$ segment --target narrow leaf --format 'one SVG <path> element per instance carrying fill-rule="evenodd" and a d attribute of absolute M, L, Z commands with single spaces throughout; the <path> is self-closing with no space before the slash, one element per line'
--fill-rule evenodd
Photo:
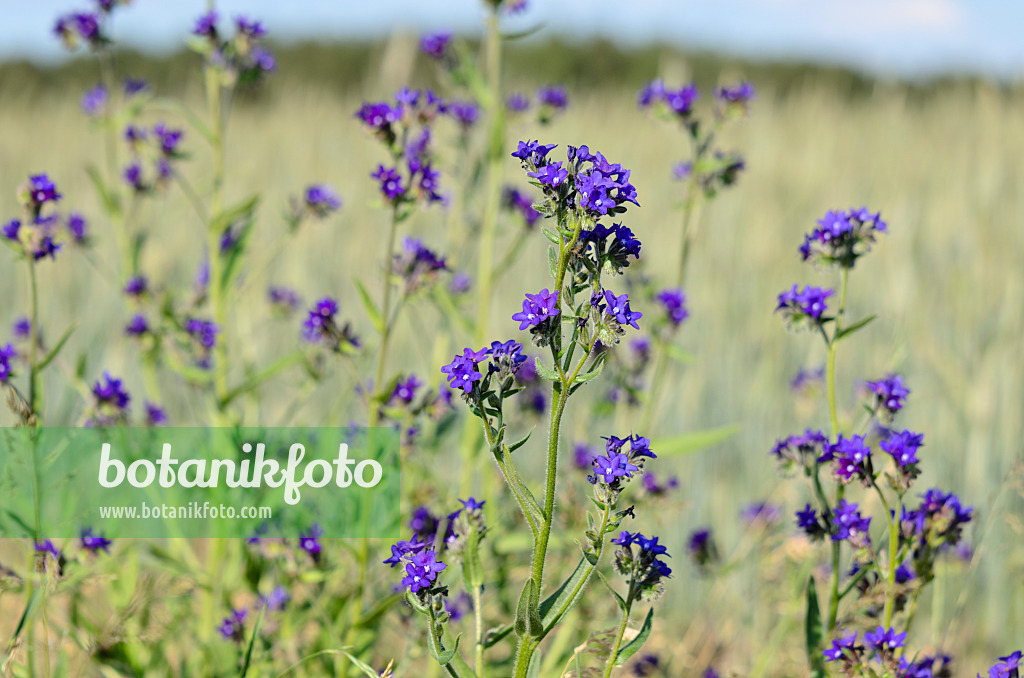
<path fill-rule="evenodd" d="M 384 327 L 384 322 L 380 313 L 363 284 L 358 279 L 354 280 L 365 310 L 369 319 L 375 328 L 379 333 L 383 333 Z"/>
<path fill-rule="evenodd" d="M 560 381 L 561 379 L 560 374 L 544 365 L 539 356 L 535 360 L 536 368 L 539 375 L 543 378 L 549 381 Z"/>
<path fill-rule="evenodd" d="M 834 340 L 836 342 L 850 335 L 864 327 L 873 321 L 877 316 L 877 314 L 873 314 L 854 323 L 848 327 L 844 327 L 839 331 Z"/>
<path fill-rule="evenodd" d="M 824 636 L 824 629 L 813 574 L 807 578 L 807 609 L 805 621 L 805 642 L 808 659 L 814 678 L 823 678 L 826 674 L 824 664 L 824 658 L 821 652 L 821 646 Z"/>
<path fill-rule="evenodd" d="M 76 327 L 76 323 L 73 324 L 67 328 L 59 340 L 45 357 L 37 364 L 37 371 L 41 370 L 48 366 L 57 356 L 65 344 Z"/>
<path fill-rule="evenodd" d="M 651 632 L 653 621 L 653 606 L 648 612 L 644 622 L 637 636 L 619 650 L 615 661 L 615 665 L 620 665 L 624 663 L 636 653 L 645 643 Z"/>
<path fill-rule="evenodd" d="M 707 430 L 688 433 L 652 441 L 651 448 L 657 455 L 684 455 L 696 452 L 719 444 L 730 438 L 738 432 L 740 428 L 738 422 L 724 426 Z"/>

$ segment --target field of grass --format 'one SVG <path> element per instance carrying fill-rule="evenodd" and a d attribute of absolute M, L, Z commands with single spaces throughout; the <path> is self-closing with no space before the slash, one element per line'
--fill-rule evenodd
<path fill-rule="evenodd" d="M 879 318 L 839 353 L 839 399 L 852 419 L 858 383 L 898 369 L 913 390 L 903 422 L 926 435 L 924 489 L 936 485 L 956 490 L 977 512 L 969 537 L 977 547 L 976 565 L 948 567 L 939 601 L 926 596 L 918 632 L 925 647 L 942 637 L 965 675 L 1024 636 L 1024 280 L 1024 94 L 973 81 L 925 93 L 869 80 L 851 97 L 848 81 L 810 74 L 782 85 L 765 74 L 749 117 L 730 129 L 727 145 L 743 152 L 748 166 L 740 181 L 705 210 L 686 290 L 692 311 L 679 341 L 696 359 L 673 369 L 653 438 L 736 423 L 739 433 L 718 447 L 664 464 L 680 477 L 680 489 L 662 515 L 661 532 L 678 559 L 651 646 L 675 657 L 676 666 L 698 670 L 713 660 L 757 676 L 801 671 L 800 610 L 791 608 L 788 576 L 766 582 L 764 575 L 779 559 L 800 562 L 806 546 L 789 537 L 788 516 L 805 498 L 779 479 L 767 453 L 775 439 L 823 420 L 824 407 L 791 395 L 787 383 L 799 368 L 822 366 L 825 354 L 811 335 L 788 333 L 773 312 L 776 294 L 794 282 L 831 283 L 800 266 L 797 248 L 802 236 L 827 209 L 865 205 L 881 210 L 891 230 L 853 272 L 850 317 L 878 312 Z M 413 72 L 414 47 L 397 41 L 383 50 L 380 70 L 368 67 L 344 89 L 281 70 L 269 92 L 235 108 L 228 137 L 228 203 L 261 192 L 256 247 L 276 243 L 288 197 L 316 180 L 337 186 L 345 203 L 337 217 L 305 227 L 263 276 L 250 279 L 236 316 L 240 363 L 284 352 L 297 343 L 296 325 L 273 320 L 263 301 L 267 283 L 294 285 L 308 301 L 329 294 L 341 298 L 342 314 L 368 335 L 352 279 L 378 280 L 386 223 L 368 174 L 385 159 L 352 117 L 362 100 L 386 97 Z M 529 137 L 560 145 L 584 143 L 631 169 L 641 205 L 628 223 L 643 243 L 642 272 L 666 279 L 678 257 L 680 185 L 672 180 L 671 167 L 686 151 L 683 133 L 638 111 L 634 95 L 643 82 L 617 78 L 607 85 L 570 85 L 571 111 L 543 130 L 526 124 L 507 140 Z M 84 167 L 102 163 L 102 140 L 77 105 L 85 79 L 77 86 L 4 89 L 0 109 L 0 218 L 16 212 L 13 190 L 28 173 L 49 172 L 65 194 L 65 206 L 100 215 Z M 114 339 L 127 319 L 108 272 L 117 254 L 99 216 L 91 222 L 99 243 L 90 263 L 75 253 L 43 268 L 42 324 L 55 332 L 72 318 L 79 322 L 67 355 L 85 354 L 88 381 L 109 368 L 141 391 L 129 342 Z M 203 255 L 203 227 L 180 191 L 141 209 L 138 224 L 153 224 L 143 268 L 158 285 L 188 287 Z M 269 423 L 299 397 L 297 424 L 343 424 L 353 398 L 349 375 L 338 369 L 313 392 L 301 392 L 289 374 L 265 390 L 254 417 Z M 490 324 L 495 335 L 517 336 L 511 316 L 526 290 L 542 285 L 546 275 L 545 240 L 536 232 L 517 266 L 501 280 Z M 458 348 L 436 329 L 437 313 L 426 307 L 398 332 L 396 367 L 431 364 L 436 371 Z M 681 555 L 690 529 L 712 524 L 723 552 L 750 555 L 721 585 L 703 581 Z M 6 258 L 0 262 L 0 329 L 9 327 L 28 295 L 23 271 Z M 754 536 L 738 520 L 743 505 L 765 499 L 784 505 L 786 529 Z M 416 215 L 410 231 L 443 251 L 473 251 L 450 239 L 444 207 Z M 58 420 L 75 422 L 82 400 L 57 372 L 45 383 Z M 165 386 L 171 411 L 189 412 L 190 391 L 168 380 Z M 657 66 L 669 80 L 682 81 L 689 73 L 686 59 L 666 56 Z M 199 81 L 178 85 L 189 107 L 201 109 Z M 573 440 L 589 434 L 570 410 L 564 428 Z M 182 165 L 193 186 L 207 185 L 198 161 Z M 507 158 L 508 183 L 524 184 L 515 159 Z M 724 81 L 751 74 L 731 64 L 719 74 Z M 470 195 L 470 235 L 482 199 Z M 0 630 L 13 617 L 0 598 Z M 741 602 L 758 596 L 770 602 L 754 610 Z M 475 272 L 475 262 L 455 259 L 456 267 Z M 457 157 L 448 156 L 442 167 L 458 171 Z M 514 241 L 510 223 L 498 243 Z"/>

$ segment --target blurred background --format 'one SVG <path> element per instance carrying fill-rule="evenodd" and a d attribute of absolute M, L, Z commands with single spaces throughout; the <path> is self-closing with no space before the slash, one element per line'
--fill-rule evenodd
<path fill-rule="evenodd" d="M 964 676 L 1024 637 L 1024 502 L 1020 467 L 1024 454 L 1024 3 L 1008 0 L 694 0 L 537 0 L 508 23 L 509 32 L 538 30 L 508 46 L 506 75 L 510 92 L 559 83 L 569 88 L 570 109 L 545 129 L 512 130 L 554 144 L 586 144 L 631 169 L 642 207 L 626 221 L 643 243 L 643 273 L 668 281 L 678 250 L 681 189 L 671 170 L 689 151 L 682 132 L 637 110 L 636 91 L 656 76 L 675 86 L 694 79 L 706 94 L 714 85 L 749 79 L 758 90 L 748 118 L 730 128 L 723 143 L 745 155 L 747 171 L 707 209 L 686 288 L 692 315 L 678 341 L 697 358 L 673 374 L 656 435 L 662 436 L 737 423 L 740 431 L 722 445 L 691 457 L 664 461 L 682 482 L 662 529 L 679 555 L 690 529 L 710 524 L 723 551 L 754 547 L 760 556 L 733 578 L 729 594 L 714 592 L 680 558 L 667 609 L 701 609 L 707 620 L 698 639 L 740 634 L 754 650 L 773 642 L 800 647 L 770 633 L 785 608 L 747 609 L 738 602 L 775 586 L 753 563 L 802 557 L 783 536 L 750 536 L 738 514 L 749 502 L 768 501 L 783 508 L 778 535 L 789 534 L 791 512 L 806 500 L 805 487 L 779 481 L 767 452 L 776 438 L 828 421 L 821 400 L 789 389 L 796 372 L 823 366 L 825 353 L 814 336 L 788 334 L 773 312 L 776 293 L 796 282 L 832 286 L 829 276 L 800 264 L 796 246 L 827 209 L 866 205 L 886 217 L 891 231 L 857 266 L 851 279 L 850 318 L 877 312 L 880 318 L 840 348 L 838 373 L 840 400 L 852 418 L 859 384 L 899 370 L 913 391 L 901 422 L 926 434 L 920 489 L 938 485 L 956 492 L 977 511 L 970 536 L 979 556 L 969 565 L 948 567 L 941 601 L 926 597 L 930 622 L 919 627 L 920 643 L 966 654 Z M 242 353 L 265 356 L 297 342 L 296 324 L 275 324 L 262 303 L 267 283 L 294 285 L 308 301 L 328 294 L 342 298 L 342 312 L 364 336 L 371 333 L 356 300 L 353 278 L 378 276 L 385 222 L 369 173 L 385 158 L 352 116 L 362 101 L 386 98 L 400 85 L 435 86 L 436 68 L 417 48 L 421 32 L 446 28 L 473 42 L 482 31 L 484 12 L 476 0 L 313 1 L 234 0 L 216 5 L 228 17 L 241 12 L 264 20 L 278 58 L 277 72 L 261 87 L 236 101 L 228 138 L 228 203 L 262 192 L 257 241 L 273 243 L 290 195 L 319 180 L 337 187 L 346 205 L 338 217 L 303 230 L 264 280 L 253 281 L 250 304 L 239 315 Z M 13 191 L 28 173 L 49 172 L 65 195 L 64 206 L 101 214 L 84 168 L 101 162 L 102 141 L 78 101 L 98 79 L 94 61 L 68 58 L 50 32 L 55 18 L 75 4 L 45 0 L 27 4 L 4 2 L 0 40 L 0 219 L 17 212 Z M 100 272 L 114 248 L 101 241 L 93 267 L 72 255 L 44 268 L 43 328 L 55 336 L 75 317 L 80 325 L 69 345 L 86 358 L 88 380 L 108 369 L 133 381 L 134 354 L 115 335 L 127 319 L 115 292 Z M 198 57 L 178 49 L 205 3 L 137 0 L 113 19 L 121 73 L 148 79 L 157 93 L 202 108 Z M 203 256 L 201 226 L 180 194 L 144 206 L 140 218 L 159 234 L 160 246 L 148 248 L 144 269 L 163 286 L 188 287 Z M 538 232 L 502 290 L 491 323 L 496 332 L 517 336 L 510 316 L 525 292 L 547 282 L 546 243 Z M 437 320 L 429 312 L 400 331 L 398 354 L 409 366 L 438 365 L 460 346 L 422 345 Z M 6 256 L 0 263 L 0 341 L 25 305 L 24 273 Z M 296 424 L 320 423 L 350 396 L 348 379 L 340 373 L 303 409 Z M 444 208 L 417 215 L 411 229 L 431 247 L 447 249 Z M 73 421 L 81 409 L 79 397 L 50 376 L 63 418 Z M 184 166 L 194 185 L 205 185 L 205 158 Z M 581 440 L 588 435 L 583 419 L 568 412 L 565 428 Z M 505 169 L 508 183 L 526 186 L 512 158 Z M 784 628 L 798 633 L 801 611 L 789 609 Z M 180 391 L 170 409 L 187 413 L 188 392 Z M 499 243 L 513 240 L 515 226 L 507 223 Z"/>

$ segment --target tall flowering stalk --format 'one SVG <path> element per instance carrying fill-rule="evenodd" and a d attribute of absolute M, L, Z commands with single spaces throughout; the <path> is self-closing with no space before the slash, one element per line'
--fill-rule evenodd
<path fill-rule="evenodd" d="M 746 165 L 739 153 L 722 151 L 716 147 L 719 134 L 727 121 L 744 116 L 754 95 L 754 87 L 749 83 L 717 88 L 713 91 L 714 107 L 711 116 L 698 115 L 697 104 L 701 94 L 695 84 L 688 84 L 678 89 L 667 88 L 661 80 L 654 80 L 641 89 L 637 97 L 639 107 L 653 109 L 658 116 L 679 125 L 687 138 L 690 149 L 689 158 L 679 163 L 673 170 L 675 178 L 684 184 L 679 250 L 674 286 L 661 290 L 655 298 L 665 306 L 672 327 L 677 327 L 683 319 L 683 292 L 694 243 L 699 231 L 702 206 L 724 189 L 734 185 Z M 654 423 L 668 369 L 672 336 L 658 337 L 653 360 L 652 384 L 644 405 L 641 423 L 642 430 L 649 430 Z"/>
<path fill-rule="evenodd" d="M 476 675 L 482 675 L 484 650 L 514 631 L 518 637 L 513 676 L 524 678 L 539 645 L 578 601 L 603 555 L 607 534 L 615 530 L 632 509 L 617 510 L 618 498 L 626 483 L 643 469 L 645 461 L 655 457 L 645 437 L 607 438 L 606 454 L 593 459 L 593 500 L 600 513 L 588 516 L 583 559 L 570 577 L 547 598 L 543 597 L 557 487 L 561 424 L 569 397 L 601 373 L 606 352 L 594 352 L 598 344 L 613 348 L 630 328 L 638 330 L 642 313 L 632 310 L 628 294 L 619 295 L 604 285 L 605 278 L 620 274 L 639 255 L 639 244 L 629 229 L 619 223 L 601 224 L 624 213 L 629 204 L 638 204 L 628 170 L 585 147 L 568 147 L 566 161 L 555 161 L 548 156 L 556 146 L 521 141 L 513 154 L 545 197 L 537 209 L 554 223 L 543 231 L 551 244 L 548 261 L 553 287 L 525 295 L 521 310 L 511 316 L 521 330 L 528 330 L 536 346 L 549 349 L 550 363 L 537 357 L 534 368 L 540 377 L 552 382 L 549 436 L 546 445 L 544 494 L 540 501 L 518 473 L 515 452 L 526 445 L 530 436 L 511 444 L 506 443 L 505 402 L 521 391 L 514 378 L 526 361 L 521 344 L 513 340 L 493 343 L 478 350 L 467 348 L 441 370 L 481 423 L 490 451 L 534 538 L 529 579 L 523 585 L 514 623 L 493 634 L 482 635 L 482 625 L 477 625 Z M 449 590 L 434 579 L 446 566 L 436 559 L 443 549 L 400 541 L 395 556 L 407 559 L 407 601 L 428 618 L 428 639 L 433 656 L 454 676 L 460 674 L 459 639 L 446 648 L 444 602 Z M 658 589 L 656 580 L 671 573 L 662 562 L 622 553 L 618 558 L 631 586 L 618 639 L 608 660 L 609 671 L 635 651 L 643 641 L 621 646 L 631 607 L 641 589 Z M 476 600 L 484 580 L 476 544 L 461 554 L 467 587 Z"/>
<path fill-rule="evenodd" d="M 848 323 L 846 313 L 850 272 L 888 228 L 880 214 L 863 208 L 829 211 L 799 247 L 802 260 L 839 271 L 840 290 L 834 311 L 831 302 L 837 295 L 833 289 L 795 285 L 779 294 L 776 310 L 792 329 L 806 329 L 822 338 L 827 352 L 825 395 L 829 413 L 829 433 L 814 429 L 778 440 L 771 452 L 785 471 L 802 475 L 809 481 L 815 501 L 796 513 L 797 526 L 811 539 L 829 542 L 831 553 L 826 613 L 822 617 L 813 576 L 807 583 L 807 648 L 811 667 L 818 676 L 826 673 L 825 662 L 841 664 L 845 675 L 873 675 L 909 669 L 903 649 L 923 587 L 932 581 L 935 558 L 960 544 L 963 528 L 972 519 L 972 509 L 963 507 L 956 496 L 934 488 L 924 493 L 917 508 L 909 509 L 908 494 L 920 472 L 919 452 L 924 445 L 924 435 L 894 426 L 910 392 L 898 374 L 867 382 L 868 401 L 863 404 L 864 414 L 855 426 L 844 425 L 838 414 L 835 373 L 838 345 L 873 320 L 873 315 Z M 849 492 L 858 486 L 875 493 L 884 508 L 885 537 L 876 548 L 872 536 L 872 521 L 862 502 L 852 502 Z M 840 616 L 840 604 L 854 593 L 860 600 Z M 844 545 L 852 558 L 852 568 L 844 567 Z M 857 626 L 866 627 L 862 644 L 858 644 Z M 832 639 L 832 646 L 823 649 L 824 640 Z M 843 571 L 848 571 L 846 584 L 842 582 Z"/>

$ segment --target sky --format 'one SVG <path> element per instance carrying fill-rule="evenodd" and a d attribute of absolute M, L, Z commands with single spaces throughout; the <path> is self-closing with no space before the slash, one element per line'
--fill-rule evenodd
<path fill-rule="evenodd" d="M 1024 0 L 627 0 L 531 0 L 526 12 L 506 20 L 509 32 L 542 27 L 535 37 L 555 36 L 582 41 L 600 36 L 627 46 L 657 43 L 748 57 L 821 62 L 849 66 L 865 72 L 927 78 L 948 73 L 976 73 L 1004 79 L 1024 78 Z M 281 41 L 371 39 L 399 30 L 415 33 L 446 28 L 467 36 L 479 33 L 484 22 L 483 0 L 218 0 L 217 7 L 227 16 L 243 13 L 263 20 L 273 37 Z M 67 57 L 50 32 L 58 14 L 89 7 L 91 0 L 0 0 L 0 60 L 26 58 L 43 63 L 56 63 Z M 150 52 L 165 53 L 179 47 L 197 15 L 205 9 L 207 0 L 136 0 L 118 11 L 112 30 L 116 40 Z"/>

